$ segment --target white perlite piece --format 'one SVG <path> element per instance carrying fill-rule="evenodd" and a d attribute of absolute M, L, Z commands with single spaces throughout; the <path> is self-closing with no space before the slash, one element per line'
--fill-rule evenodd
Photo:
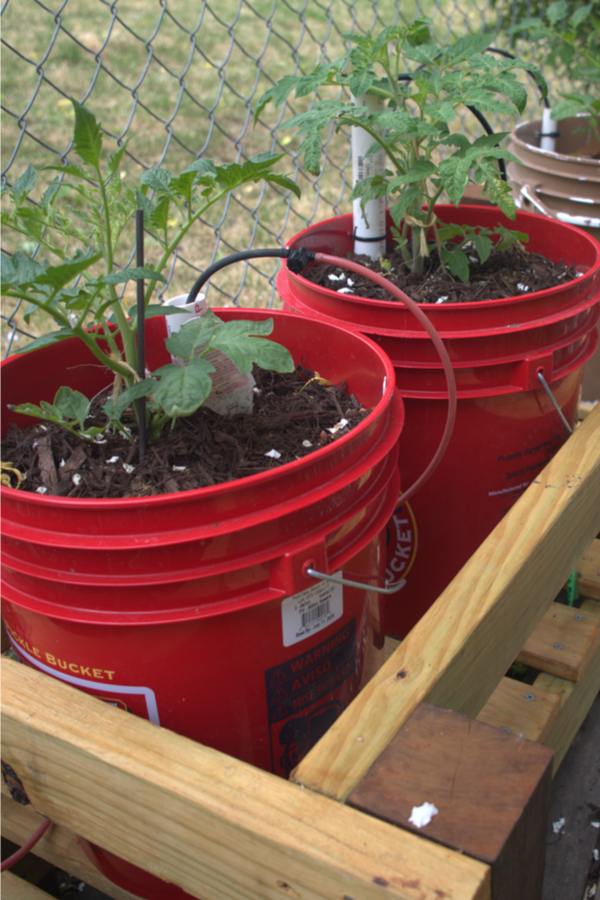
<path fill-rule="evenodd" d="M 565 818 L 563 817 L 553 823 L 552 828 L 553 826 L 553 832 L 556 834 L 560 833 L 565 826 L 566 822 Z"/>
<path fill-rule="evenodd" d="M 432 803 L 426 802 L 419 807 L 413 807 L 408 821 L 418 828 L 421 828 L 429 824 L 433 817 L 438 814 L 439 810 Z"/>
<path fill-rule="evenodd" d="M 281 453 L 279 452 L 275 449 L 271 449 L 270 451 L 264 454 L 267 457 L 275 459 L 279 459 L 281 457 Z"/>
<path fill-rule="evenodd" d="M 128 474 L 132 474 L 135 469 L 135 466 L 131 465 L 132 464 L 123 463 L 123 467 L 126 473 Z"/>
<path fill-rule="evenodd" d="M 336 434 L 340 430 L 346 427 L 349 423 L 348 419 L 343 418 L 333 426 L 327 429 L 331 434 Z"/>
<path fill-rule="evenodd" d="M 72 483 L 76 486 L 77 486 L 81 483 L 82 479 L 82 477 L 80 473 L 74 473 L 71 478 Z"/>

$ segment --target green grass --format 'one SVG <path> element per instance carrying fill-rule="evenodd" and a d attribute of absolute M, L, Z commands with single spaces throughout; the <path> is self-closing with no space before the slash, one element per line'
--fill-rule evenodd
<path fill-rule="evenodd" d="M 439 37 L 481 30 L 484 21 L 493 22 L 495 14 L 486 0 L 410 0 L 406 2 L 359 0 L 211 0 L 207 4 L 170 0 L 163 6 L 156 0 L 118 0 L 115 19 L 107 0 L 68 0 L 60 16 L 60 28 L 53 14 L 32 0 L 8 0 L 2 16 L 3 58 L 2 168 L 10 184 L 32 163 L 37 168 L 59 162 L 71 142 L 73 115 L 68 96 L 87 101 L 109 136 L 105 138 L 106 153 L 115 151 L 117 138 L 132 137 L 121 169 L 127 179 L 138 177 L 144 166 L 161 163 L 176 171 L 200 155 L 223 163 L 277 147 L 293 152 L 280 170 L 293 174 L 299 163 L 292 155 L 298 141 L 278 126 L 282 114 L 269 107 L 254 128 L 251 114 L 258 97 L 279 78 L 299 65 L 307 72 L 327 56 L 333 59 L 344 51 L 343 33 L 353 30 L 376 30 L 396 20 L 398 6 L 407 21 L 421 11 L 433 15 Z M 276 246 L 311 221 L 326 218 L 349 209 L 348 137 L 332 136 L 327 147 L 327 162 L 322 176 L 315 180 L 298 171 L 297 180 L 304 192 L 301 200 L 285 198 L 271 188 L 246 187 L 184 240 L 167 294 L 186 293 L 197 276 L 213 259 L 246 247 Z M 214 278 L 208 299 L 214 305 L 234 302 L 244 306 L 278 305 L 274 289 L 275 263 L 267 261 L 228 268 Z M 3 249 L 31 251 L 27 243 L 16 241 L 4 234 Z M 42 333 L 47 325 L 38 320 L 31 330 Z M 154 250 L 149 242 L 146 252 L 151 261 Z M 13 313 L 10 306 L 2 308 L 5 317 Z"/>

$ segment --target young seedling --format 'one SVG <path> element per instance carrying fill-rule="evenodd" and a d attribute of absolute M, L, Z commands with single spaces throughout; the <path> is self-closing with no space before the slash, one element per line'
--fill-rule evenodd
<path fill-rule="evenodd" d="M 385 173 L 365 178 L 354 187 L 353 198 L 365 201 L 387 195 L 396 230 L 395 238 L 411 271 L 422 271 L 424 258 L 429 252 L 427 236 L 431 228 L 439 247 L 438 221 L 433 208 L 444 193 L 457 207 L 470 181 L 482 186 L 483 193 L 512 220 L 516 213 L 509 186 L 501 179 L 497 159 L 514 157 L 499 146 L 506 132 L 474 138 L 451 128 L 460 108 L 473 107 L 483 113 L 513 114 L 524 109 L 528 95 L 516 75 L 523 69 L 531 71 L 545 91 L 545 85 L 537 69 L 526 63 L 485 53 L 492 39 L 489 35 L 469 36 L 441 46 L 433 37 L 430 18 L 422 16 L 409 25 L 387 27 L 377 36 L 345 35 L 353 45 L 341 59 L 317 67 L 309 76 L 286 76 L 259 98 L 255 119 L 271 101 L 278 107 L 293 93 L 298 98 L 329 88 L 347 88 L 354 98 L 370 93 L 385 99 L 387 105 L 380 111 L 342 99 L 319 99 L 308 111 L 294 116 L 285 124 L 301 134 L 306 168 L 315 175 L 320 172 L 322 132 L 330 126 L 357 126 L 366 130 L 373 140 L 369 153 L 384 149 L 389 166 Z"/>

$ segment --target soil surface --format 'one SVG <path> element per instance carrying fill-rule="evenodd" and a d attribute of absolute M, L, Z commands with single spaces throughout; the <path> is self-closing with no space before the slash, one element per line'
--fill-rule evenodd
<path fill-rule="evenodd" d="M 311 373 L 298 367 L 294 373 L 282 374 L 255 368 L 256 389 L 253 414 L 225 417 L 202 407 L 191 417 L 177 420 L 173 431 L 167 426 L 159 440 L 149 444 L 144 458 L 140 463 L 137 438 L 133 443 L 120 434 L 105 433 L 106 443 L 87 442 L 54 423 L 35 424 L 24 430 L 12 427 L 2 442 L 2 461 L 9 462 L 25 477 L 19 489 L 68 497 L 109 498 L 145 496 L 181 491 L 224 483 L 277 467 L 313 452 L 347 433 L 369 414 L 353 396 L 345 393 L 345 387 L 323 383 Z M 136 423 L 133 417 L 127 424 L 135 435 Z"/>
<path fill-rule="evenodd" d="M 383 262 L 362 255 L 348 254 L 349 258 L 385 276 L 416 302 L 428 304 L 472 302 L 505 298 L 547 289 L 577 278 L 576 269 L 563 263 L 556 263 L 539 254 L 530 253 L 518 245 L 504 251 L 493 251 L 486 263 L 471 262 L 469 283 L 465 283 L 441 271 L 437 251 L 425 260 L 425 270 L 422 274 L 409 272 L 399 251 L 388 253 Z M 304 269 L 303 277 L 323 287 L 366 298 L 382 300 L 396 300 L 393 296 L 365 277 L 334 266 L 318 266 Z M 472 260 L 479 260 L 474 251 Z"/>

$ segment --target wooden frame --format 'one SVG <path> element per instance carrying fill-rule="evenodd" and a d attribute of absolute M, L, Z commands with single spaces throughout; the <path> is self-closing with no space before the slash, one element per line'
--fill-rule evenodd
<path fill-rule="evenodd" d="M 20 777 L 36 812 L 7 799 L 8 836 L 19 841 L 32 832 L 40 813 L 55 822 L 36 851 L 55 860 L 61 854 L 77 865 L 68 843 L 70 833 L 76 832 L 204 900 L 279 900 L 283 897 L 307 900 L 489 900 L 492 896 L 491 866 L 347 806 L 344 802 L 423 700 L 489 723 L 530 727 L 532 737 L 553 748 L 557 767 L 600 687 L 600 615 L 599 542 L 591 543 L 600 529 L 600 410 L 591 413 L 352 704 L 299 765 L 290 783 L 122 712 L 41 673 L 3 658 L 2 757 Z M 532 725 L 502 677 L 516 657 L 540 660 L 558 628 L 552 602 L 579 560 L 586 630 L 577 632 L 576 662 L 544 661 L 534 689 L 541 699 Z M 116 900 L 129 896 L 116 887 L 108 890 Z M 99 875 L 95 883 L 107 890 Z"/>

